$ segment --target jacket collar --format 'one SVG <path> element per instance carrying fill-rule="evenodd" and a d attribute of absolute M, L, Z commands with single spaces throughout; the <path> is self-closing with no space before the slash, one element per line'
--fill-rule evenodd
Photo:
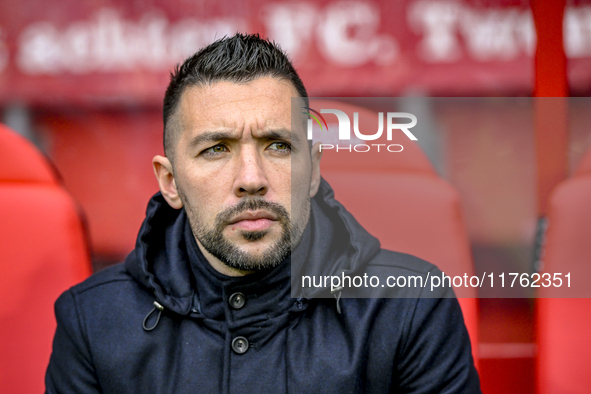
<path fill-rule="evenodd" d="M 334 192 L 323 178 L 318 193 L 312 201 L 310 219 L 300 243 L 289 258 L 275 268 L 238 278 L 231 278 L 217 272 L 206 262 L 193 237 L 184 209 L 178 210 L 171 208 L 160 193 L 153 196 L 148 205 L 145 219 L 140 229 L 135 248 L 126 259 L 125 266 L 134 279 L 151 292 L 159 303 L 169 310 L 182 315 L 196 314 L 213 319 L 229 318 L 220 312 L 227 309 L 220 303 L 230 293 L 239 291 L 260 300 L 261 310 L 272 305 L 274 310 L 292 307 L 295 300 L 289 298 L 291 289 L 291 296 L 313 298 L 327 289 L 308 289 L 304 292 L 298 287 L 300 275 L 335 275 L 354 272 L 362 268 L 379 250 L 379 242 L 362 228 L 359 224 L 334 197 Z"/>
<path fill-rule="evenodd" d="M 294 301 L 290 299 L 291 256 L 287 257 L 284 261 L 274 268 L 259 271 L 252 274 L 240 277 L 231 277 L 220 273 L 211 266 L 202 253 L 196 242 L 187 219 L 185 227 L 185 240 L 187 247 L 189 261 L 195 282 L 194 313 L 202 314 L 206 317 L 215 320 L 225 320 L 229 325 L 238 324 L 243 320 L 255 315 L 265 314 L 271 312 L 283 311 L 291 307 Z M 246 299 L 245 308 L 235 309 L 229 307 L 228 302 L 231 296 L 240 292 Z"/>

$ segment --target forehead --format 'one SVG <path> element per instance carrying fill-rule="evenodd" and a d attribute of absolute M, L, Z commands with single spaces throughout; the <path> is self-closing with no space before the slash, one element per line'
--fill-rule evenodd
<path fill-rule="evenodd" d="M 185 130 L 198 131 L 202 129 L 221 128 L 234 128 L 248 127 L 252 129 L 264 129 L 278 127 L 290 129 L 291 123 L 291 98 L 299 96 L 291 82 L 272 77 L 262 77 L 246 83 L 238 83 L 226 81 L 220 81 L 208 86 L 195 86 L 187 88 L 183 93 L 179 105 L 179 116 Z"/>

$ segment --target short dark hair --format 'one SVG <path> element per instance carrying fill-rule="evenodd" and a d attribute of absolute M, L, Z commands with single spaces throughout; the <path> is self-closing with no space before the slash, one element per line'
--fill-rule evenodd
<path fill-rule="evenodd" d="M 238 83 L 246 83 L 260 77 L 270 76 L 289 81 L 293 84 L 299 96 L 303 98 L 306 106 L 308 106 L 308 96 L 305 88 L 286 53 L 282 51 L 276 43 L 262 38 L 257 34 L 246 35 L 238 33 L 231 37 L 224 37 L 203 48 L 189 58 L 181 65 L 177 65 L 171 75 L 171 79 L 164 98 L 163 115 L 164 130 L 163 139 L 165 155 L 173 160 L 173 146 L 179 131 L 174 129 L 170 122 L 176 111 L 181 97 L 186 87 L 191 86 L 207 86 L 219 81 L 228 81 Z"/>

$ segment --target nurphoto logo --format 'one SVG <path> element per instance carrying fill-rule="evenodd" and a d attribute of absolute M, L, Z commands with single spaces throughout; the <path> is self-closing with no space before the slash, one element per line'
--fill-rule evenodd
<path fill-rule="evenodd" d="M 351 122 L 349 117 L 345 112 L 335 109 L 321 109 L 320 112 L 308 107 L 302 107 L 310 112 L 302 112 L 310 117 L 307 121 L 307 136 L 308 140 L 313 140 L 313 126 L 315 121 L 320 128 L 321 132 L 328 131 L 328 124 L 322 114 L 331 114 L 336 115 L 338 122 L 338 141 L 351 141 Z M 417 117 L 411 113 L 401 112 L 388 112 L 385 117 L 386 119 L 386 132 L 387 140 L 391 142 L 394 130 L 401 131 L 411 140 L 416 141 L 417 139 L 409 129 L 417 125 Z M 399 144 L 359 144 L 344 146 L 337 144 L 330 144 L 320 143 L 320 151 L 324 150 L 333 149 L 337 152 L 342 151 L 369 152 L 374 147 L 379 152 L 381 147 L 386 147 L 383 151 L 394 152 L 402 152 L 403 146 Z M 378 139 L 383 135 L 384 129 L 384 112 L 378 112 L 378 131 L 372 134 L 363 134 L 359 129 L 359 116 L 358 112 L 353 112 L 353 131 L 355 136 L 359 139 L 365 141 L 373 141 Z M 411 122 L 403 123 L 395 123 L 395 119 L 407 119 Z"/>

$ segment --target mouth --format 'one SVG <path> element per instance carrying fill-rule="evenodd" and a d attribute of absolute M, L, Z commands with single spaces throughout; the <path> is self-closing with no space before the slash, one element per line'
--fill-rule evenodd
<path fill-rule="evenodd" d="M 262 231 L 267 229 L 271 226 L 277 221 L 277 217 L 271 213 L 266 211 L 247 211 L 238 215 L 231 220 L 230 219 L 229 225 L 232 226 L 232 229 L 240 229 L 248 231 Z"/>

